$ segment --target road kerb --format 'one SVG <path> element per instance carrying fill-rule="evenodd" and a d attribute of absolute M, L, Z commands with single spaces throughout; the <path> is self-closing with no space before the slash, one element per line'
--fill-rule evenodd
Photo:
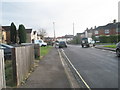
<path fill-rule="evenodd" d="M 60 52 L 58 48 L 58 54 L 59 52 L 60 59 L 64 68 L 66 74 L 71 86 L 71 88 L 80 88 L 80 87 L 77 82 L 71 71 L 66 62 L 62 57 L 61 53 Z"/>
<path fill-rule="evenodd" d="M 115 52 L 117 50 L 114 49 L 101 47 L 96 47 L 94 48 L 100 49 L 107 50 Z"/>

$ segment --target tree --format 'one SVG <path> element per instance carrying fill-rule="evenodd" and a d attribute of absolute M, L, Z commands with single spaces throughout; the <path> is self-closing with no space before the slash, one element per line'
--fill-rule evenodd
<path fill-rule="evenodd" d="M 18 33 L 19 41 L 20 45 L 22 43 L 26 43 L 26 38 L 27 40 L 26 35 L 26 31 L 24 25 L 20 24 L 22 25 L 19 25 Z"/>
<path fill-rule="evenodd" d="M 17 37 L 17 34 L 16 27 L 12 21 L 10 28 L 10 39 L 11 43 L 15 44 L 17 42 L 17 38 L 16 40 Z"/>
<path fill-rule="evenodd" d="M 47 34 L 45 29 L 42 28 L 38 30 L 38 34 L 41 38 L 41 39 L 45 38 L 43 37 L 47 35 Z"/>

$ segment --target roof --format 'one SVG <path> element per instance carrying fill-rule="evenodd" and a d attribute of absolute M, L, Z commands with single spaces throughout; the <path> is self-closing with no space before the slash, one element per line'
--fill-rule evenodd
<path fill-rule="evenodd" d="M 109 23 L 106 25 L 97 27 L 95 30 L 106 29 L 114 29 L 118 27 L 119 29 L 120 27 L 120 22 L 116 22 L 118 23 Z"/>
<path fill-rule="evenodd" d="M 8 31 L 10 31 L 10 26 L 2 26 L 3 30 Z"/>

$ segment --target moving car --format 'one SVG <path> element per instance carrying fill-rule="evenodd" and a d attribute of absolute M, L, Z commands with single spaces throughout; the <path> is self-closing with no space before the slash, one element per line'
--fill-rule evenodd
<path fill-rule="evenodd" d="M 59 48 L 65 48 L 63 47 L 67 48 L 67 43 L 64 41 L 59 41 Z"/>
<path fill-rule="evenodd" d="M 47 43 L 42 40 L 35 40 L 34 42 L 35 44 L 39 44 L 39 46 L 45 46 L 43 47 L 47 46 Z"/>
<path fill-rule="evenodd" d="M 12 54 L 12 50 L 13 46 L 5 44 L 0 44 L 0 48 L 3 49 L 4 49 L 4 56 L 5 60 L 9 59 L 7 60 L 11 59 Z"/>
<path fill-rule="evenodd" d="M 116 54 L 119 58 L 120 56 L 120 42 L 116 44 L 117 48 L 116 46 Z"/>
<path fill-rule="evenodd" d="M 95 46 L 95 41 L 91 38 L 82 38 L 81 43 L 82 47 L 86 46 L 85 47 Z"/>

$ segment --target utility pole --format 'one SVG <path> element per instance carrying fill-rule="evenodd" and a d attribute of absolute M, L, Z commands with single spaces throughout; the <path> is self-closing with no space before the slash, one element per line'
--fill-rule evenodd
<path fill-rule="evenodd" d="M 73 23 L 73 37 L 74 35 L 74 21 Z"/>
<path fill-rule="evenodd" d="M 56 40 L 55 31 L 55 22 L 53 22 L 53 26 L 54 34 L 54 42 Z"/>

